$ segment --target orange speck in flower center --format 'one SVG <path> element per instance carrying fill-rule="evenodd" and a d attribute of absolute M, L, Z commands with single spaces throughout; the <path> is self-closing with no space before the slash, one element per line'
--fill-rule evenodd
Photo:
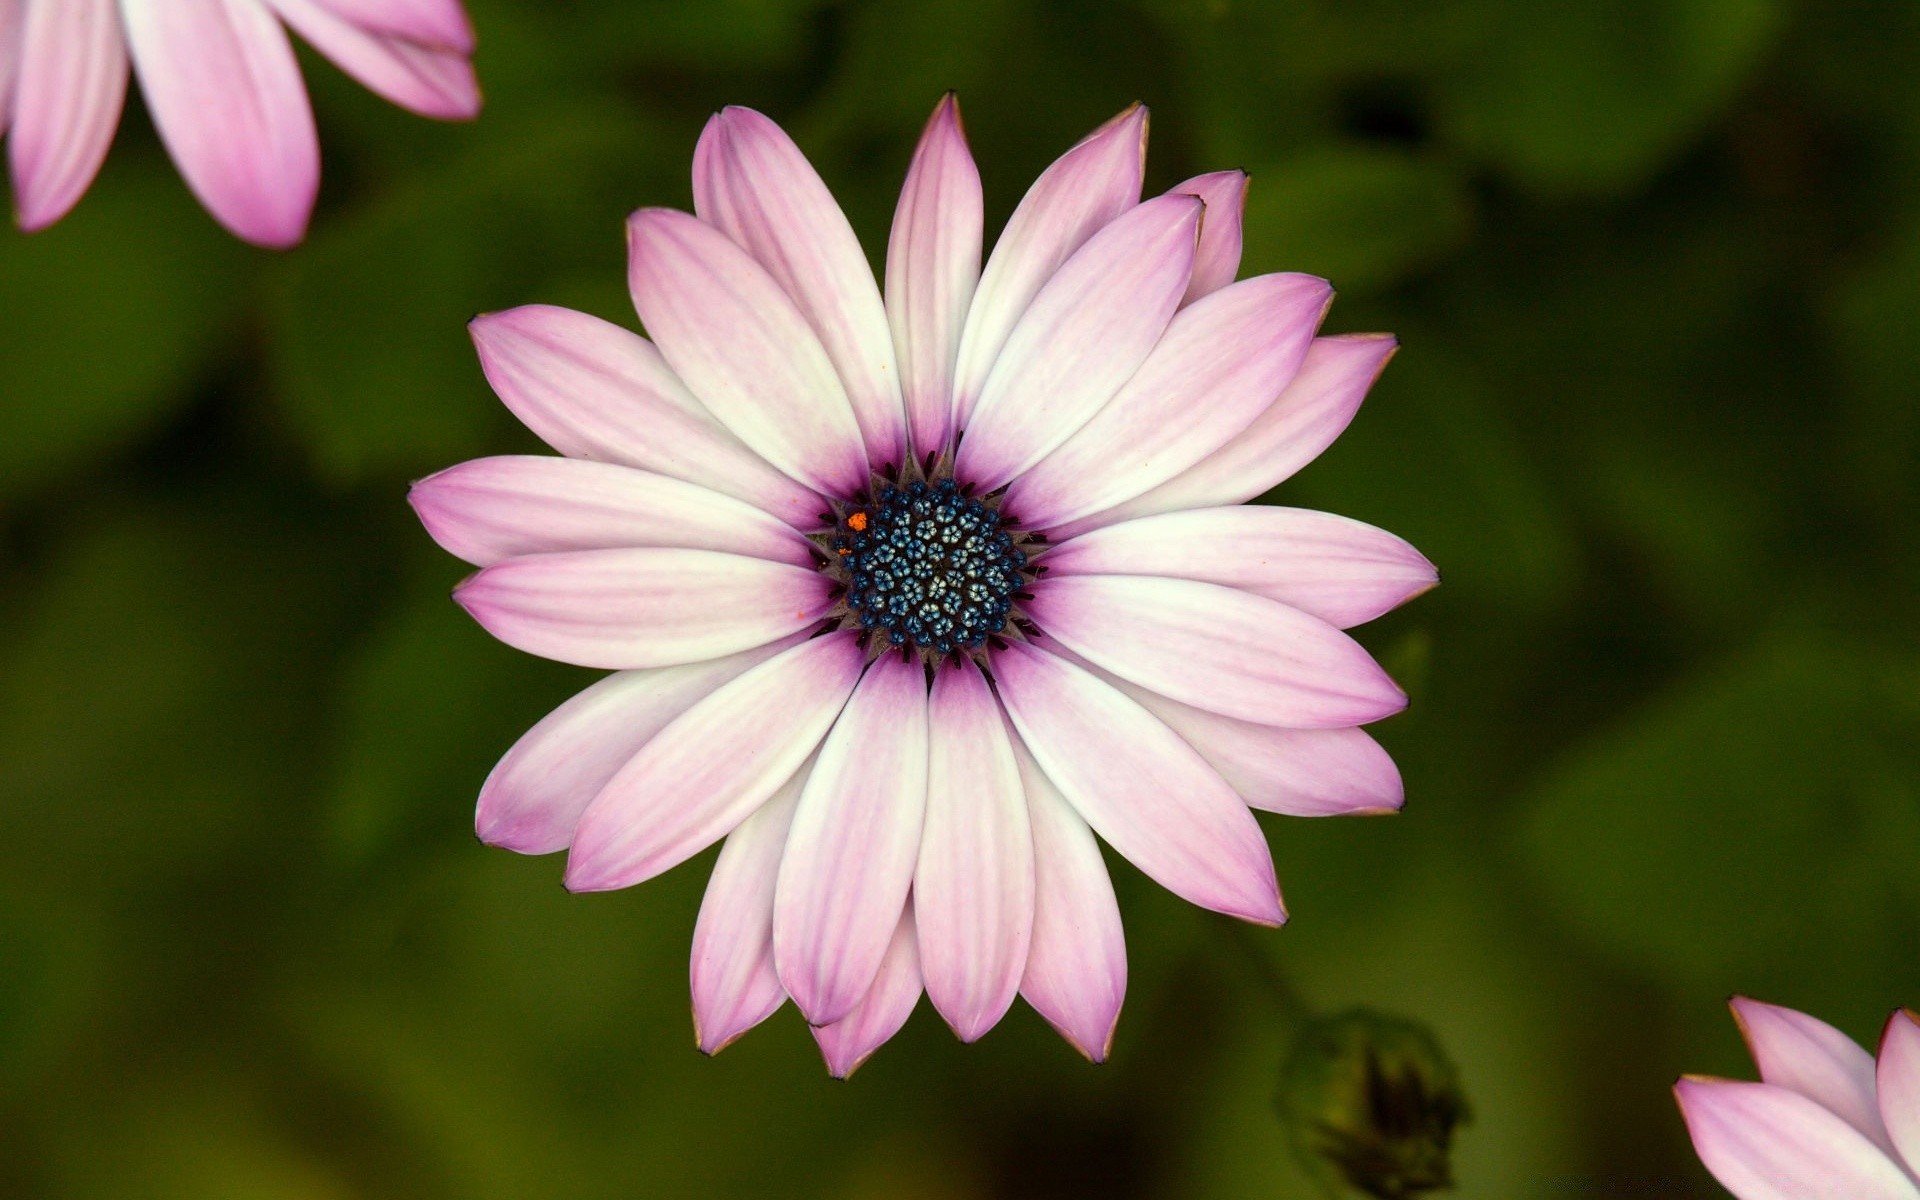
<path fill-rule="evenodd" d="M 868 526 L 868 515 L 862 511 L 856 511 L 847 517 L 847 525 L 853 530 L 857 532 L 865 531 Z"/>

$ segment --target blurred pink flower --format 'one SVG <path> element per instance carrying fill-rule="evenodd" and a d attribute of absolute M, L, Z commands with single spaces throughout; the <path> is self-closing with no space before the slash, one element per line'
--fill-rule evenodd
<path fill-rule="evenodd" d="M 1920 1200 L 1920 1013 L 1895 1010 L 1884 1028 L 1877 1060 L 1833 1026 L 1793 1010 L 1736 996 L 1731 1006 L 1759 1069 L 1761 1083 L 1686 1076 L 1673 1089 L 1697 1151 L 1712 1174 L 1740 1200 Z"/>
<path fill-rule="evenodd" d="M 1434 568 L 1402 540 L 1358 522 L 1303 510 L 1241 506 L 1313 458 L 1342 431 L 1395 345 L 1389 336 L 1314 337 L 1332 293 L 1322 279 L 1281 273 L 1237 282 L 1243 174 L 1206 174 L 1141 202 L 1147 112 L 1132 107 L 1068 152 L 1033 184 L 982 269 L 982 187 L 951 97 L 928 122 L 897 207 L 882 296 L 849 222 L 795 144 L 764 115 L 734 107 L 711 119 L 694 155 L 695 215 L 649 208 L 630 218 L 631 293 L 652 342 L 576 311 L 536 306 L 478 318 L 472 329 L 487 376 L 507 406 L 565 458 L 509 457 L 469 461 L 417 484 L 411 502 L 440 545 L 482 568 L 455 596 L 495 636 L 532 654 L 618 671 L 553 712 L 510 751 L 483 786 L 476 823 L 482 840 L 529 854 L 570 849 L 565 883 L 578 892 L 630 887 L 725 839 L 694 935 L 691 978 L 699 1045 L 713 1052 L 793 998 L 837 1074 L 846 1074 L 900 1027 L 923 991 L 962 1040 L 991 1029 L 1019 993 L 1091 1059 L 1106 1055 L 1127 976 L 1119 913 L 1095 835 L 1190 902 L 1267 925 L 1285 920 L 1269 851 L 1249 806 L 1300 816 L 1395 810 L 1403 799 L 1395 766 L 1358 726 L 1401 710 L 1405 696 L 1344 630 L 1434 585 Z"/>
<path fill-rule="evenodd" d="M 197 197 L 222 224 L 249 243 L 288 247 L 302 239 L 318 192 L 319 150 L 307 93 L 283 22 L 369 89 L 410 110 L 441 119 L 470 119 L 479 111 L 480 97 L 472 69 L 473 33 L 459 0 L 0 0 L 0 133 L 10 133 L 9 156 L 19 225 L 32 232 L 63 218 L 90 186 L 107 153 L 124 102 L 130 64 L 162 139 Z"/>

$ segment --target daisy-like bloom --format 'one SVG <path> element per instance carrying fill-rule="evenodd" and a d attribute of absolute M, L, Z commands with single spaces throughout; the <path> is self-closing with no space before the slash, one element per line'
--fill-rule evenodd
<path fill-rule="evenodd" d="M 1683 1077 L 1673 1088 L 1697 1152 L 1708 1169 L 1738 1200 L 1920 1200 L 1920 1013 L 1897 1009 L 1884 1026 L 1877 1059 L 1831 1025 L 1797 1011 L 1736 996 L 1730 1004 L 1761 1075 L 1760 1083 L 1691 1076 Z"/>
<path fill-rule="evenodd" d="M 1068 152 L 1032 185 L 982 268 L 981 184 L 951 96 L 934 113 L 907 174 L 888 250 L 884 296 L 843 213 L 794 143 L 764 115 L 733 107 L 710 120 L 694 156 L 695 214 L 646 208 L 629 219 L 631 295 L 652 342 L 581 313 L 538 306 L 477 318 L 472 329 L 487 376 L 507 406 L 563 457 L 505 457 L 468 462 L 416 484 L 411 502 L 440 545 L 479 567 L 455 598 L 497 638 L 533 654 L 617 671 L 552 713 L 512 748 L 484 784 L 476 824 L 483 841 L 532 854 L 568 849 L 567 887 L 586 892 L 633 886 L 725 837 L 694 935 L 691 985 L 699 1046 L 713 1052 L 793 999 L 842 1076 L 900 1027 L 923 991 L 963 1040 L 980 1037 L 1020 994 L 1092 1059 L 1105 1056 L 1126 983 L 1121 921 L 1095 836 L 1194 904 L 1273 926 L 1285 919 L 1267 846 L 1249 807 L 1302 815 L 1391 810 L 1402 801 L 1395 767 L 1358 726 L 1402 709 L 1405 696 L 1345 632 L 1435 583 L 1433 567 L 1397 537 L 1337 516 L 1242 506 L 1312 458 L 1341 431 L 1395 345 L 1388 336 L 1314 337 L 1332 293 L 1322 279 L 1283 273 L 1237 282 L 1243 174 L 1206 174 L 1142 202 L 1146 111 L 1130 108 Z"/>
<path fill-rule="evenodd" d="M 196 196 L 225 227 L 250 243 L 286 247 L 302 239 L 318 193 L 319 147 L 309 102 L 286 26 L 375 93 L 422 115 L 451 120 L 473 118 L 481 100 L 470 62 L 475 40 L 460 0 L 0 0 L 0 134 L 6 132 L 18 223 L 29 232 L 49 226 L 70 211 L 91 184 L 107 153 L 122 110 L 131 66 L 162 140 Z"/>

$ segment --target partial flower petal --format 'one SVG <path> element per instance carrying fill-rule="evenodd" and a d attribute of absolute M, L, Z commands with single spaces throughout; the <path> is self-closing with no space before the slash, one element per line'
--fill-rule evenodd
<path fill-rule="evenodd" d="M 1343 432 L 1398 344 L 1390 335 L 1369 334 L 1315 338 L 1299 370 L 1277 399 L 1240 434 L 1196 465 L 1156 488 L 1106 511 L 1072 523 L 1057 533 L 1061 540 L 1091 528 L 1134 517 L 1176 510 L 1238 504 L 1266 493 L 1314 459 Z"/>
<path fill-rule="evenodd" d="M 506 406 L 543 441 L 564 455 L 625 464 L 698 484 L 752 503 L 803 529 L 817 526 L 822 503 L 814 492 L 772 467 L 718 423 L 678 379 L 652 344 L 617 325 L 565 308 L 533 305 L 475 318 L 469 328 L 487 378 Z"/>
<path fill-rule="evenodd" d="M 646 548 L 563 552 L 510 559 L 480 571 L 456 588 L 454 598 L 493 636 L 523 651 L 577 665 L 616 669 L 667 666 L 723 656 L 768 643 L 817 624 L 833 604 L 830 581 L 817 571 L 760 559 L 703 550 Z"/>
<path fill-rule="evenodd" d="M 632 886 L 680 863 L 729 832 L 776 793 L 812 754 L 839 714 L 863 669 L 864 656 L 852 633 L 836 633 L 808 640 L 741 674 L 671 721 L 614 776 L 589 805 L 576 830 L 567 864 L 566 885 L 573 891 L 600 891 Z"/>
<path fill-rule="evenodd" d="M 694 164 L 694 212 L 749 252 L 799 308 L 832 363 L 856 417 L 869 460 L 878 465 L 903 463 L 906 450 L 905 414 L 887 315 L 870 265 L 841 208 L 799 148 L 773 121 L 751 109 L 731 106 L 711 119 L 696 150 Z"/>
<path fill-rule="evenodd" d="M 1168 189 L 1171 194 L 1185 193 L 1199 196 L 1206 205 L 1192 277 L 1182 302 L 1184 306 L 1232 283 L 1239 269 L 1243 245 L 1243 219 L 1248 178 L 1244 171 L 1230 170 L 1201 174 Z"/>
<path fill-rule="evenodd" d="M 1139 202 L 1146 149 L 1148 110 L 1137 103 L 1114 117 L 1052 164 L 1031 186 L 997 240 L 970 305 L 957 354 L 954 378 L 954 427 L 964 428 L 1009 336 L 1043 285 L 1092 235 Z"/>
<path fill-rule="evenodd" d="M 995 653 L 991 662 L 1005 705 L 1032 757 L 1089 825 L 1126 858 L 1165 887 L 1199 906 L 1276 926 L 1285 920 L 1268 848 L 1248 807 L 1192 747 L 1146 710 L 1084 670 L 1025 643 L 1014 643 Z"/>
<path fill-rule="evenodd" d="M 315 0 L 340 17 L 373 32 L 394 36 L 469 56 L 476 49 L 473 29 L 459 0 Z"/>
<path fill-rule="evenodd" d="M 778 283 L 726 234 L 688 214 L 657 208 L 640 210 L 629 219 L 630 286 L 637 311 L 667 362 L 714 416 L 775 467 L 821 491 L 845 497 L 867 483 L 868 465 L 858 424 L 834 365 L 802 314 Z"/>
<path fill-rule="evenodd" d="M 1094 1063 L 1106 1059 L 1126 992 L 1127 966 L 1122 923 L 1112 883 L 1091 829 L 1040 769 L 1018 739 L 1014 744 L 1031 822 L 1036 884 L 1033 927 L 1020 993 L 1055 1029 Z"/>
<path fill-rule="evenodd" d="M 788 525 L 746 502 L 670 477 L 613 464 L 543 456 L 505 456 L 468 461 L 415 483 L 408 498 L 427 530 L 445 550 L 482 568 L 516 556 L 564 551 L 642 547 L 705 549 L 811 567 L 816 563 L 809 543 Z"/>
<path fill-rule="evenodd" d="M 24 40 L 25 0 L 0 0 L 0 134 L 4 134 L 10 124 L 14 101 L 14 86 L 17 75 L 22 44 Z"/>
<path fill-rule="evenodd" d="M 1202 205 L 1194 196 L 1162 196 L 1139 205 L 1095 234 L 1046 282 L 1011 333 L 965 425 L 956 458 L 956 471 L 969 482 L 989 492 L 1011 481 L 1067 439 L 1107 404 L 1140 366 L 1166 330 L 1190 277 Z"/>
<path fill-rule="evenodd" d="M 1324 280 L 1299 274 L 1264 275 L 1226 287 L 1179 311 L 1136 373 L 1086 424 L 1010 486 L 1005 505 L 1029 528 L 1045 529 L 1106 509 L 1163 483 L 1196 464 L 1247 428 L 1296 374 L 1333 293 Z"/>
<path fill-rule="evenodd" d="M 482 103 L 476 77 L 466 53 L 426 44 L 344 19 L 326 0 L 267 0 L 273 9 L 298 33 L 345 72 L 382 97 L 419 114 L 443 120 L 469 120 L 478 115 Z"/>
<path fill-rule="evenodd" d="M 728 835 L 716 862 L 703 899 L 692 942 L 690 982 L 697 1045 L 705 1054 L 714 1054 L 776 1011 L 787 999 L 775 970 L 772 946 L 772 917 L 778 868 L 801 790 L 810 771 L 810 763 Z"/>
<path fill-rule="evenodd" d="M 845 1080 L 904 1025 L 920 997 L 922 989 L 913 904 L 910 900 L 902 913 L 870 990 L 846 1016 L 831 1024 L 814 1027 L 813 1033 L 832 1076 Z"/>
<path fill-rule="evenodd" d="M 1144 517 L 1094 529 L 1049 550 L 1043 561 L 1051 575 L 1147 575 L 1191 579 L 1242 589 L 1289 605 L 1342 629 L 1369 621 L 1433 587 L 1439 580 L 1434 565 L 1401 538 L 1361 522 L 1322 512 L 1269 506 L 1234 506 L 1180 511 Z"/>
<path fill-rule="evenodd" d="M 781 865 L 774 917 L 775 955 L 781 981 L 810 1024 L 823 1025 L 842 1020 L 870 989 L 905 903 L 919 849 L 928 788 L 928 695 L 922 666 L 889 654 L 873 663 L 822 746 L 819 760 L 804 790 Z"/>
<path fill-rule="evenodd" d="M 980 275 L 984 217 L 981 179 L 966 142 L 957 100 L 951 92 L 941 102 L 926 127 L 909 170 L 897 206 L 887 255 L 885 302 L 898 359 L 914 454 L 918 458 L 944 450 L 952 437 L 954 370 L 962 333 Z"/>
<path fill-rule="evenodd" d="M 1740 1200 L 1920 1200 L 1920 1191 L 1906 1173 L 1849 1123 L 1797 1092 L 1771 1084 L 1687 1077 L 1675 1084 L 1675 1094 L 1700 1158 L 1717 1180 Z"/>
<path fill-rule="evenodd" d="M 969 660 L 938 671 L 931 693 L 927 808 L 913 887 L 918 914 L 921 965 L 928 997 L 963 1042 L 972 1042 L 993 1027 L 1011 1004 L 1024 971 L 1034 906 L 1033 846 L 1020 773 L 1000 705 L 977 668 Z"/>
<path fill-rule="evenodd" d="M 1737 996 L 1729 1004 L 1765 1083 L 1797 1092 L 1850 1123 L 1865 1136 L 1890 1153 L 1894 1149 L 1875 1102 L 1875 1061 L 1865 1050 L 1831 1025 L 1798 1011 Z"/>
<path fill-rule="evenodd" d="M 12 18 L 20 32 L 17 75 L 13 89 L 9 157 L 19 225 L 27 231 L 40 230 L 65 216 L 89 187 L 105 158 L 122 111 L 128 76 L 127 52 L 116 0 L 39 0 Z"/>
<path fill-rule="evenodd" d="M 1876 1087 L 1879 1113 L 1892 1142 L 1910 1170 L 1920 1172 L 1920 1015 L 1909 1009 L 1894 1011 L 1886 1025 L 1879 1048 Z"/>
<path fill-rule="evenodd" d="M 482 787 L 476 811 L 475 832 L 482 842 L 527 854 L 546 854 L 566 848 L 586 807 L 619 770 L 667 724 L 722 685 L 799 641 L 799 636 L 723 658 L 679 666 L 614 673 L 574 696 L 525 733 L 496 765 Z"/>
<path fill-rule="evenodd" d="M 1196 707 L 1253 722 L 1295 728 L 1336 728 L 1376 721 L 1405 707 L 1406 696 L 1355 641 L 1326 623 L 1278 602 L 1214 584 L 1147 576 L 1049 576 L 1036 583 L 1025 610 L 1051 638 L 1100 667 L 1134 683 Z"/>
<path fill-rule="evenodd" d="M 247 241 L 274 248 L 289 247 L 302 239 L 317 195 L 320 164 L 318 142 L 305 87 L 291 46 L 279 21 L 256 0 L 137 0 L 121 5 L 129 48 L 147 105 L 164 143 L 193 191 L 222 224 Z"/>

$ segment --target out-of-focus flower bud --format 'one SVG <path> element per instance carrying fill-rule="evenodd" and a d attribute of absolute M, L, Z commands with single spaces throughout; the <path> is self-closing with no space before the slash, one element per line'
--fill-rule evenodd
<path fill-rule="evenodd" d="M 1406 1200 L 1451 1187 L 1450 1148 L 1456 1127 L 1468 1120 L 1469 1112 L 1455 1070 L 1430 1031 L 1421 1025 L 1363 1009 L 1313 1020 L 1302 1028 L 1286 1066 L 1278 1104 L 1305 1168 L 1331 1200 Z"/>

